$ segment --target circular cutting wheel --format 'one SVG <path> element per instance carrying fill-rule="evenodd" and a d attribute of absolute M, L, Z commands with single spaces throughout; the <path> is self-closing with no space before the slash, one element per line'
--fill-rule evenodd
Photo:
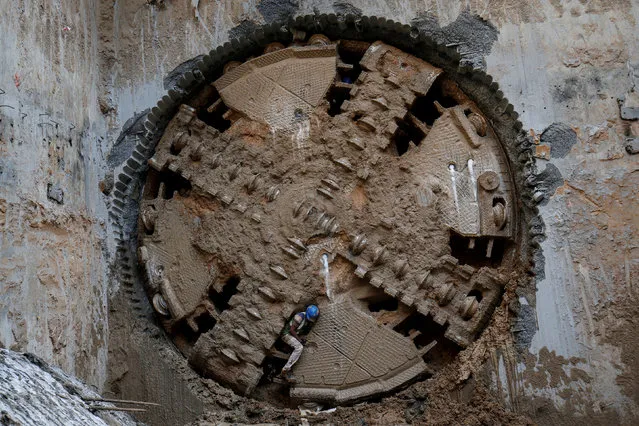
<path fill-rule="evenodd" d="M 167 124 L 151 159 L 140 208 L 139 258 L 146 275 L 146 288 L 162 323 L 194 368 L 243 394 L 251 394 L 284 360 L 280 331 L 290 316 L 312 302 L 320 307 L 321 316 L 309 336 L 309 343 L 294 370 L 297 379 L 290 396 L 340 404 L 381 394 L 436 371 L 477 338 L 501 301 L 505 281 L 502 274 L 514 265 L 518 248 L 514 180 L 501 142 L 481 110 L 442 69 L 381 41 L 332 40 L 322 34 L 310 34 L 288 46 L 278 43 L 265 44 L 264 53 L 247 60 L 228 62 L 223 72 L 181 106 Z"/>

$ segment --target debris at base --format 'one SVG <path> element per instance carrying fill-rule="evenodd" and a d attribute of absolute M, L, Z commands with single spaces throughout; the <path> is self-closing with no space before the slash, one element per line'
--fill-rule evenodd
<path fill-rule="evenodd" d="M 76 425 L 105 425 L 109 424 L 128 425 L 137 424 L 129 415 L 113 411 L 122 409 L 101 405 L 98 409 L 100 413 L 94 413 L 95 406 L 84 401 L 101 399 L 99 395 L 85 385 L 54 367 L 50 366 L 33 354 L 23 354 L 0 348 L 0 424 L 53 424 Z"/>
<path fill-rule="evenodd" d="M 311 415 L 329 414 L 335 412 L 337 408 L 336 407 L 330 408 L 324 410 L 322 405 L 317 403 L 311 402 L 307 402 L 302 404 L 298 407 L 300 412 L 301 417 L 305 417 Z"/>

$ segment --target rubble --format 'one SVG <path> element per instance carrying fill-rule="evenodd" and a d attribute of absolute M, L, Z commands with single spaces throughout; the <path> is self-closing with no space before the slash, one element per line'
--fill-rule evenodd
<path fill-rule="evenodd" d="M 32 354 L 22 354 L 0 348 L 0 423 L 4 425 L 33 425 L 56 424 L 84 426 L 88 425 L 103 426 L 114 424 L 126 426 L 139 424 L 128 415 L 112 411 L 116 409 L 112 404 L 102 405 L 96 410 L 96 403 L 90 402 L 101 399 L 98 394 L 82 383 L 55 367 L 50 366 Z"/>

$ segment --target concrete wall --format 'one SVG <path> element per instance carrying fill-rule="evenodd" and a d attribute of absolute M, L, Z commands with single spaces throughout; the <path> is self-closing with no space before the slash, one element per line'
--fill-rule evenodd
<path fill-rule="evenodd" d="M 528 360 L 514 365 L 506 357 L 496 369 L 508 404 L 538 415 L 539 420 L 558 421 L 557 413 L 546 413 L 553 406 L 563 413 L 595 419 L 618 415 L 636 419 L 639 397 L 636 387 L 637 364 L 634 355 L 638 345 L 631 332 L 637 312 L 635 288 L 639 271 L 639 223 L 637 219 L 638 158 L 631 156 L 624 150 L 625 140 L 636 124 L 620 119 L 618 99 L 635 88 L 635 75 L 639 70 L 639 41 L 635 30 L 639 16 L 639 6 L 630 2 L 576 2 L 558 2 L 556 6 L 541 3 L 527 19 L 520 14 L 507 21 L 498 20 L 499 37 L 487 59 L 488 70 L 500 83 L 506 95 L 521 114 L 523 123 L 541 144 L 551 146 L 550 159 L 538 159 L 538 166 L 544 177 L 549 196 L 540 208 L 549 238 L 542 244 L 545 265 L 537 279 L 536 310 L 537 330 L 531 342 Z M 524 323 L 514 326 L 516 336 Z M 546 370 L 546 378 L 537 372 Z"/>
<path fill-rule="evenodd" d="M 31 350 L 100 387 L 106 378 L 106 300 L 109 289 L 105 254 L 112 243 L 105 239 L 104 204 L 97 185 L 108 165 L 113 168 L 131 147 L 122 140 L 107 158 L 126 120 L 156 103 L 172 80 L 166 78 L 176 66 L 262 23 L 299 14 L 342 11 L 381 16 L 420 26 L 445 43 L 454 43 L 469 62 L 486 69 L 496 79 L 541 147 L 551 147 L 548 159 L 537 159 L 546 198 L 541 208 L 548 238 L 542 244 L 545 264 L 539 267 L 537 294 L 520 294 L 519 317 L 513 328 L 514 346 L 496 350 L 488 367 L 494 378 L 494 387 L 508 406 L 532 415 L 543 423 L 582 416 L 605 420 L 636 417 L 639 398 L 635 352 L 638 344 L 632 333 L 636 310 L 639 246 L 636 193 L 639 182 L 636 159 L 623 150 L 626 136 L 637 135 L 637 123 L 620 119 L 618 98 L 633 90 L 639 69 L 638 4 L 628 1 L 595 1 L 509 0 L 448 2 L 434 1 L 287 1 L 139 0 L 99 2 L 76 0 L 45 2 L 0 0 L 2 37 L 0 47 L 0 103 L 14 107 L 0 107 L 0 188 L 2 229 L 0 269 L 0 344 Z M 62 206 L 46 196 L 49 182 L 65 191 Z M 516 348 L 528 356 L 516 356 Z"/>
<path fill-rule="evenodd" d="M 97 102 L 100 78 L 97 2 L 92 0 L 46 1 L 16 1 L 1 0 L 0 5 L 0 121 L 0 345 L 13 349 L 31 351 L 100 388 L 106 378 L 108 324 L 105 320 L 107 315 L 107 263 L 104 248 L 106 209 L 101 194 L 97 189 L 108 144 L 106 140 L 106 125 Z"/>

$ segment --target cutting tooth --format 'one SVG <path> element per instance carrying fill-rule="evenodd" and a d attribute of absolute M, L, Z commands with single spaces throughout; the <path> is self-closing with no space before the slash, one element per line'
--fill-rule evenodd
<path fill-rule="evenodd" d="M 251 341 L 250 340 L 250 338 L 247 332 L 243 329 L 243 328 L 233 329 L 233 333 L 243 340 L 247 342 Z"/>
<path fill-rule="evenodd" d="M 266 194 L 267 200 L 270 202 L 274 201 L 278 196 L 280 193 L 280 189 L 276 186 L 271 186 L 268 190 Z"/>
<path fill-rule="evenodd" d="M 368 272 L 368 270 L 364 267 L 360 265 L 358 265 L 354 273 L 355 273 L 356 276 L 363 279 Z"/>
<path fill-rule="evenodd" d="M 236 353 L 232 350 L 228 348 L 225 348 L 220 351 L 221 354 L 224 358 L 227 363 L 232 364 L 238 364 L 241 362 Z"/>
<path fill-rule="evenodd" d="M 368 242 L 365 235 L 363 234 L 358 234 L 353 238 L 351 246 L 351 250 L 353 254 L 357 255 L 361 254 L 366 247 Z"/>
<path fill-rule="evenodd" d="M 251 193 L 257 189 L 261 184 L 261 179 L 259 174 L 256 174 L 251 178 L 247 184 L 247 189 L 249 193 Z"/>
<path fill-rule="evenodd" d="M 291 247 L 289 246 L 285 246 L 281 248 L 283 249 L 282 250 L 290 256 L 296 259 L 299 259 L 300 255 Z"/>
<path fill-rule="evenodd" d="M 341 188 L 340 187 L 334 179 L 329 178 L 325 178 L 321 180 L 321 182 L 331 189 L 334 190 L 338 190 Z"/>
<path fill-rule="evenodd" d="M 373 257 L 373 262 L 375 265 L 379 265 L 385 262 L 386 258 L 386 249 L 384 246 L 380 246 L 375 249 Z"/>
<path fill-rule="evenodd" d="M 230 205 L 232 203 L 233 199 L 234 198 L 230 195 L 226 194 L 220 197 L 220 201 L 226 206 Z"/>
<path fill-rule="evenodd" d="M 403 278 L 406 274 L 408 272 L 409 266 L 408 262 L 405 260 L 401 259 L 397 261 L 396 261 L 394 265 L 393 264 L 393 269 L 397 278 Z"/>
<path fill-rule="evenodd" d="M 238 164 L 237 164 L 230 170 L 229 175 L 229 180 L 233 181 L 239 175 L 240 167 L 242 167 Z"/>
<path fill-rule="evenodd" d="M 270 266 L 270 270 L 281 278 L 283 279 L 287 279 L 289 278 L 284 268 L 278 265 L 272 265 L 274 266 Z"/>
<path fill-rule="evenodd" d="M 317 191 L 317 192 L 326 197 L 330 199 L 333 199 L 334 197 L 330 190 L 322 188 L 318 188 Z"/>
<path fill-rule="evenodd" d="M 258 320 L 260 320 L 263 318 L 257 309 L 250 307 L 252 308 L 246 308 L 246 311 L 249 315 Z"/>
<path fill-rule="evenodd" d="M 287 240 L 294 246 L 303 251 L 305 251 L 308 249 L 307 248 L 303 242 L 299 239 L 295 238 L 288 238 Z"/>
<path fill-rule="evenodd" d="M 341 158 L 333 160 L 335 163 L 343 167 L 349 171 L 353 171 L 353 167 L 350 162 L 347 158 Z"/>
<path fill-rule="evenodd" d="M 297 217 L 300 213 L 301 212 L 303 207 L 304 207 L 305 201 L 300 201 L 302 202 L 298 202 L 295 206 L 293 212 L 294 217 Z"/>
<path fill-rule="evenodd" d="M 220 166 L 221 162 L 221 154 L 216 154 L 213 158 L 211 165 L 211 167 L 215 169 L 216 168 Z"/>
<path fill-rule="evenodd" d="M 347 142 L 359 150 L 363 150 L 365 148 L 365 144 L 364 143 L 361 139 L 357 138 L 351 138 L 353 139 L 349 139 Z"/>
<path fill-rule="evenodd" d="M 268 287 L 260 287 L 258 290 L 261 294 L 271 301 L 275 301 L 276 299 L 276 297 L 272 290 Z"/>

